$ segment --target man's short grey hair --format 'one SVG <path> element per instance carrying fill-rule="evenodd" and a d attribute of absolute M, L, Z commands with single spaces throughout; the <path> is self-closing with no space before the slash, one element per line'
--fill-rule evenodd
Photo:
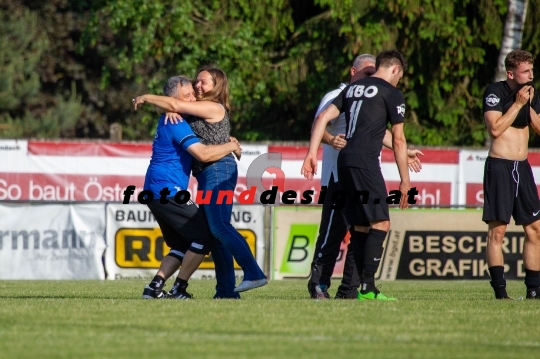
<path fill-rule="evenodd" d="M 363 63 L 371 63 L 375 64 L 376 62 L 376 58 L 374 55 L 368 54 L 362 54 L 358 56 L 357 56 L 355 60 L 354 59 L 353 67 L 357 69 L 359 69 Z"/>
<path fill-rule="evenodd" d="M 165 96 L 176 97 L 178 94 L 178 84 L 182 87 L 192 83 L 191 82 L 191 81 L 188 77 L 180 75 L 181 76 L 174 76 L 169 79 L 166 83 L 163 89 L 163 92 Z"/>

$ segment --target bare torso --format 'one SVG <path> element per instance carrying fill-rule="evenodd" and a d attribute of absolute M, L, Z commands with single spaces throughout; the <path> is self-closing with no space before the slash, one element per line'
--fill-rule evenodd
<path fill-rule="evenodd" d="M 498 138 L 490 137 L 492 142 L 489 151 L 489 156 L 492 157 L 500 158 L 518 161 L 526 159 L 528 154 L 529 127 L 521 128 L 508 127 Z"/>

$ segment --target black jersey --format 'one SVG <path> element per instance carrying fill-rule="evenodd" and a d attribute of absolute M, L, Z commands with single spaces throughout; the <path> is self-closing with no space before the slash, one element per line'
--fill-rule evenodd
<path fill-rule="evenodd" d="M 333 103 L 340 111 L 345 113 L 347 125 L 346 136 L 347 144 L 340 152 L 338 159 L 338 166 L 345 166 L 363 168 L 369 168 L 374 165 L 378 165 L 378 160 L 382 147 L 382 143 L 388 123 L 396 124 L 404 121 L 405 110 L 404 97 L 401 91 L 382 79 L 374 77 L 370 77 L 356 81 L 348 86 L 334 99 Z"/>
<path fill-rule="evenodd" d="M 512 91 L 506 81 L 499 81 L 488 86 L 484 93 L 483 110 L 484 113 L 490 111 L 498 111 L 505 114 L 514 103 L 517 92 L 525 85 L 532 85 L 532 82 L 517 87 Z M 535 90 L 535 94 L 531 102 L 522 107 L 511 126 L 513 127 L 520 128 L 527 127 L 530 122 L 530 105 L 538 114 L 540 111 L 540 101 L 538 101 L 538 95 Z"/>

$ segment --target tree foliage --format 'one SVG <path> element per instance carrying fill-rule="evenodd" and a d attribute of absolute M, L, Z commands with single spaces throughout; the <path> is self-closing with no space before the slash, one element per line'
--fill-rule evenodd
<path fill-rule="evenodd" d="M 0 90 L 9 92 L 8 96 L 0 96 L 0 122 L 42 124 L 42 131 L 25 124 L 29 132 L 12 133 L 13 136 L 107 137 L 110 123 L 121 122 L 127 139 L 149 139 L 157 118 L 150 107 L 136 113 L 131 110 L 130 98 L 146 92 L 161 93 L 162 85 L 169 76 L 180 74 L 194 76 L 199 66 L 214 63 L 227 73 L 231 87 L 233 135 L 244 140 L 308 140 L 314 113 L 323 95 L 348 79 L 348 71 L 355 56 L 361 53 L 376 53 L 385 48 L 396 48 L 408 58 L 409 67 L 398 87 L 405 93 L 407 109 L 405 130 L 410 142 L 423 145 L 452 145 L 483 146 L 487 137 L 481 111 L 482 93 L 494 77 L 508 4 L 506 0 L 390 0 L 383 2 L 375 0 L 261 0 L 256 2 L 245 0 L 101 0 L 97 1 L 65 0 L 4 0 L 0 6 L 4 23 L 0 28 L 0 41 L 10 50 L 1 55 L 0 67 L 8 76 L 0 80 Z M 523 48 L 537 54 L 540 49 L 540 33 L 534 22 L 540 15 L 540 0 L 530 0 L 523 40 Z M 13 35 L 28 46 L 11 46 Z M 17 26 L 29 28 L 25 33 L 16 32 Z M 26 58 L 24 64 L 13 59 Z"/>
<path fill-rule="evenodd" d="M 71 97 L 64 99 L 61 95 L 51 100 L 53 106 L 49 106 L 41 101 L 40 95 L 41 85 L 39 75 L 37 71 L 38 64 L 48 44 L 47 40 L 41 33 L 38 27 L 38 16 L 26 9 L 21 9 L 21 11 L 13 12 L 0 11 L 0 49 L 0 71 L 2 75 L 0 79 L 0 123 L 4 124 L 0 136 L 5 137 L 57 137 L 74 125 L 83 109 L 80 99 L 76 97 L 74 88 Z"/>

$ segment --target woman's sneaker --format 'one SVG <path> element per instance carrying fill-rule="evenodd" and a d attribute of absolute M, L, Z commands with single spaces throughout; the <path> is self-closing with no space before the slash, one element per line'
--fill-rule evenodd
<path fill-rule="evenodd" d="M 234 290 L 234 292 L 241 292 L 260 287 L 266 285 L 268 282 L 266 278 L 262 278 L 262 279 L 250 281 L 248 280 L 243 280 Z"/>

